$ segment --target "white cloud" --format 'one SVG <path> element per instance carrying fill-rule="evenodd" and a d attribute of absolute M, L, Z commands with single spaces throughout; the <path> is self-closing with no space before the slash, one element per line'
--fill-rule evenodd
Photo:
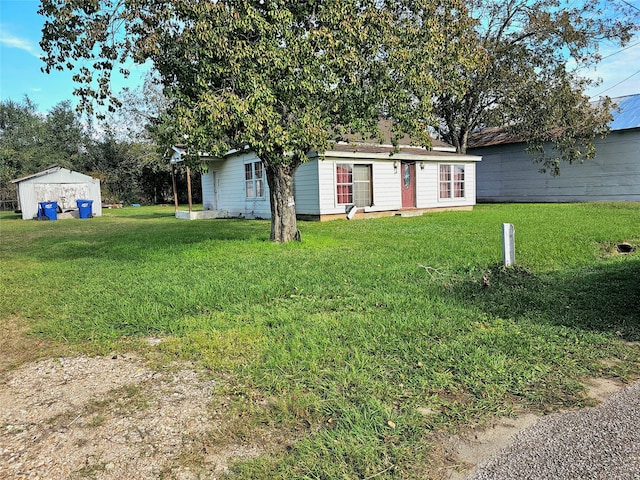
<path fill-rule="evenodd" d="M 41 54 L 39 46 L 35 45 L 30 41 L 13 35 L 7 32 L 5 28 L 1 28 L 0 31 L 0 45 L 10 48 L 14 48 L 22 50 L 39 59 Z"/>

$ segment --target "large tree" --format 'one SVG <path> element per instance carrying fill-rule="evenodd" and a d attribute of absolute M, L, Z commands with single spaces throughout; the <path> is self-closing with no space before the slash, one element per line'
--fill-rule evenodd
<path fill-rule="evenodd" d="M 459 69 L 457 74 L 464 86 L 462 90 L 445 92 L 438 96 L 435 107 L 441 119 L 440 131 L 442 138 L 455 146 L 460 153 L 466 152 L 470 135 L 480 127 L 504 127 L 508 135 L 526 141 L 545 169 L 557 175 L 561 160 L 572 162 L 590 158 L 595 154 L 593 139 L 599 134 L 606 133 L 611 106 L 607 98 L 594 105 L 583 92 L 595 82 L 584 75 L 586 69 L 600 61 L 599 49 L 602 43 L 624 45 L 640 27 L 639 12 L 626 2 L 604 0 L 469 0 L 469 13 L 476 21 L 474 32 L 477 48 L 484 53 L 485 60 L 481 68 Z M 545 150 L 544 144 L 550 141 L 554 148 Z"/>
<path fill-rule="evenodd" d="M 473 70 L 478 54 L 465 39 L 468 17 L 464 3 L 457 0 L 426 1 L 422 0 L 305 0 L 175 0 L 164 2 L 153 0 L 43 0 L 40 12 L 47 17 L 41 44 L 46 55 L 46 70 L 80 67 L 76 77 L 82 107 L 91 108 L 93 101 L 108 102 L 111 95 L 109 81 L 112 70 L 129 59 L 142 63 L 150 60 L 159 74 L 171 103 L 162 132 L 166 141 L 185 143 L 192 154 L 204 151 L 217 155 L 248 147 L 254 150 L 264 163 L 271 196 L 272 240 L 285 242 L 297 237 L 292 180 L 296 170 L 310 151 L 322 152 L 345 133 L 375 134 L 380 117 L 392 118 L 398 137 L 410 132 L 423 144 L 429 144 L 428 126 L 435 124 L 430 101 L 443 90 L 458 93 L 457 75 L 448 75 L 447 82 L 440 82 L 430 73 L 443 64 Z"/>

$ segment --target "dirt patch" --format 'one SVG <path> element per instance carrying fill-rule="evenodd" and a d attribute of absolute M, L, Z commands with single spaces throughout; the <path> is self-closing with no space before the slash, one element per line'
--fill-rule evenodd
<path fill-rule="evenodd" d="M 0 382 L 0 478 L 67 478 L 72 479 L 173 478 L 181 480 L 218 477 L 226 472 L 230 459 L 260 455 L 264 451 L 258 445 L 233 443 L 233 439 L 221 443 L 216 433 L 225 431 L 229 400 L 212 394 L 216 382 L 203 376 L 190 364 L 174 364 L 160 371 L 149 369 L 137 356 L 61 358 L 32 363 L 4 374 Z"/>
<path fill-rule="evenodd" d="M 19 365 L 41 358 L 50 356 L 62 351 L 62 346 L 57 346 L 50 342 L 27 335 L 28 329 L 25 321 L 17 317 L 9 317 L 3 319 L 3 324 L 0 330 L 0 373 L 14 368 Z"/>

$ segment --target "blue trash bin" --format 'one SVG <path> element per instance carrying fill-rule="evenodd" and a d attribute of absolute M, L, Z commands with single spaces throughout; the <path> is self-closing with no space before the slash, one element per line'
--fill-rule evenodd
<path fill-rule="evenodd" d="M 49 220 L 57 220 L 57 202 L 39 202 L 38 219 L 43 219 L 45 218 Z"/>
<path fill-rule="evenodd" d="M 92 218 L 92 206 L 93 200 L 78 199 L 76 202 L 79 210 L 79 218 L 83 219 L 88 218 Z"/>

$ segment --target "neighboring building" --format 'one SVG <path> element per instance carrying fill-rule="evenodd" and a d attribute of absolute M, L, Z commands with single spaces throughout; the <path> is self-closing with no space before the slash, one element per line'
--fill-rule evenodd
<path fill-rule="evenodd" d="M 470 209 L 476 204 L 476 163 L 482 159 L 477 156 L 455 154 L 452 148 L 435 140 L 432 150 L 402 144 L 396 153 L 391 145 L 363 143 L 339 143 L 323 154 L 311 153 L 308 161 L 299 167 L 294 178 L 294 191 L 297 217 L 304 219 L 323 220 L 349 217 L 362 218 L 393 215 L 416 215 L 428 211 L 444 209 Z M 223 158 L 201 157 L 206 167 L 202 177 L 203 212 L 177 212 L 176 216 L 183 218 L 210 218 L 225 217 L 270 218 L 270 200 L 265 171 L 259 158 L 250 150 L 232 152 Z M 174 147 L 174 162 L 183 152 Z"/>
<path fill-rule="evenodd" d="M 17 185 L 18 201 L 18 208 L 22 211 L 22 219 L 32 219 L 37 217 L 40 202 L 57 202 L 59 212 L 78 211 L 77 200 L 92 200 L 92 216 L 98 216 L 102 215 L 100 184 L 99 180 L 83 174 L 54 165 L 44 171 L 11 181 Z"/>
<path fill-rule="evenodd" d="M 596 157 L 583 163 L 561 164 L 560 175 L 555 177 L 547 173 L 539 173 L 540 165 L 532 161 L 534 157 L 526 152 L 526 143 L 508 138 L 501 129 L 486 129 L 475 135 L 469 153 L 482 156 L 483 162 L 477 167 L 477 202 L 578 202 L 607 200 L 612 201 L 640 201 L 640 94 L 612 99 L 619 109 L 612 112 L 614 118 L 610 125 L 611 131 L 605 139 L 596 139 Z"/>

